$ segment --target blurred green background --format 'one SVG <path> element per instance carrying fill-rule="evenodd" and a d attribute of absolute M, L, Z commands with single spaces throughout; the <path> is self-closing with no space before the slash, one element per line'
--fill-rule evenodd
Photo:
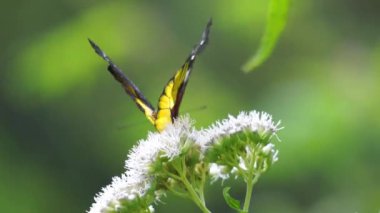
<path fill-rule="evenodd" d="M 261 179 L 254 190 L 251 212 L 378 212 L 380 208 L 380 24 L 380 1 L 372 0 L 357 1 L 349 0 L 293 1 L 290 9 L 288 24 L 273 54 L 265 64 L 252 73 L 244 74 L 240 68 L 256 50 L 264 29 L 268 2 L 263 0 L 220 1 L 125 1 L 23 0 L 1 2 L 0 62 L 0 212 L 85 212 L 93 201 L 93 196 L 115 176 L 123 172 L 124 161 L 131 146 L 154 130 L 134 104 L 107 72 L 105 64 L 93 51 L 87 41 L 88 36 L 102 47 L 155 105 L 163 86 L 187 56 L 199 37 L 209 17 L 213 17 L 214 23 L 210 37 L 210 44 L 197 61 L 181 107 L 182 114 L 188 112 L 196 122 L 196 126 L 201 127 L 242 110 L 263 110 L 273 115 L 275 120 L 280 120 L 285 128 L 278 134 L 283 141 L 279 143 L 280 159 Z M 156 208 L 156 212 L 200 212 L 193 203 L 170 195 Z M 234 212 L 224 205 L 219 181 L 207 188 L 208 206 L 215 212 Z M 235 184 L 231 193 L 241 199 L 244 193 L 244 184 Z M 204 110 L 193 110 L 204 105 L 208 107 Z M 234 184 L 226 181 L 224 185 Z"/>

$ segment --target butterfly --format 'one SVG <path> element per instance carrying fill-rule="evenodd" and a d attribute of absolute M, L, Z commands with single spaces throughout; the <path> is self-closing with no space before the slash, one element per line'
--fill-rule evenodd
<path fill-rule="evenodd" d="M 193 49 L 183 65 L 177 70 L 172 78 L 166 84 L 159 98 L 157 109 L 154 108 L 151 103 L 147 100 L 139 89 L 112 61 L 100 48 L 99 46 L 89 39 L 90 44 L 97 54 L 105 60 L 108 64 L 108 70 L 113 76 L 123 87 L 125 91 L 132 99 L 140 110 L 144 113 L 146 117 L 155 127 L 160 132 L 162 131 L 178 117 L 179 109 L 194 63 L 197 56 L 205 47 L 208 43 L 210 29 L 213 21 L 210 19 L 207 24 L 199 42 Z"/>

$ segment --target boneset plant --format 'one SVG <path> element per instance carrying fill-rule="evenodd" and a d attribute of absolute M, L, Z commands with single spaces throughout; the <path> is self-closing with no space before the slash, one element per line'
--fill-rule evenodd
<path fill-rule="evenodd" d="M 108 69 L 117 81 L 121 83 L 127 93 L 155 126 L 159 132 L 149 133 L 147 139 L 139 141 L 130 152 L 125 163 L 125 172 L 119 176 L 113 178 L 111 183 L 95 196 L 95 201 L 88 212 L 93 213 L 133 212 L 142 213 L 154 212 L 154 206 L 161 204 L 161 200 L 166 193 L 171 193 L 190 200 L 196 204 L 203 213 L 212 212 L 207 208 L 204 190 L 207 182 L 214 182 L 231 178 L 244 181 L 246 185 L 246 194 L 242 204 L 229 194 L 230 187 L 224 187 L 223 196 L 227 204 L 238 212 L 248 213 L 254 186 L 259 179 L 278 159 L 278 151 L 272 139 L 278 139 L 277 132 L 281 129 L 280 122 L 274 122 L 269 114 L 262 112 L 241 112 L 237 117 L 231 116 L 221 121 L 217 121 L 208 128 L 197 130 L 193 127 L 193 122 L 188 116 L 178 117 L 178 110 L 191 69 L 196 57 L 208 43 L 208 37 L 212 23 L 211 18 L 203 32 L 199 43 L 195 46 L 183 65 L 169 81 L 160 97 L 158 111 L 149 103 L 135 85 L 111 60 L 94 42 L 89 40 L 96 53 L 108 63 Z M 254 70 L 268 58 L 273 50 L 286 24 L 289 5 L 290 0 L 270 0 L 265 33 L 263 35 L 258 49 L 249 61 L 242 67 L 246 73 Z"/>
<path fill-rule="evenodd" d="M 92 213 L 107 212 L 154 212 L 154 206 L 160 204 L 160 200 L 167 192 L 193 201 L 202 212 L 211 212 L 207 207 L 204 192 L 206 182 L 211 181 L 224 180 L 232 177 L 238 180 L 242 179 L 246 185 L 246 193 L 243 205 L 229 195 L 229 186 L 224 189 L 223 195 L 228 205 L 239 212 L 248 212 L 251 200 L 253 187 L 258 180 L 278 159 L 278 152 L 272 139 L 278 139 L 276 133 L 280 129 L 279 122 L 274 122 L 268 113 L 252 111 L 250 112 L 241 112 L 237 117 L 231 116 L 221 121 L 217 121 L 206 129 L 196 130 L 193 126 L 193 121 L 187 116 L 180 117 L 162 132 L 149 133 L 147 139 L 139 141 L 131 150 L 125 163 L 125 172 L 119 177 L 114 177 L 111 184 L 103 188 L 101 192 L 96 195 L 95 201 L 88 212 Z"/>

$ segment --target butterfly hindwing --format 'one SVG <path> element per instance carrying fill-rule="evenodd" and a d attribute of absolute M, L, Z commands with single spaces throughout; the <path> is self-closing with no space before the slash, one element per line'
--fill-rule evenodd
<path fill-rule="evenodd" d="M 118 82 L 122 84 L 123 87 L 127 94 L 131 97 L 138 107 L 146 116 L 149 121 L 154 124 L 155 120 L 155 110 L 154 108 L 144 96 L 140 91 L 136 85 L 120 70 L 111 60 L 99 47 L 99 46 L 89 39 L 89 41 L 91 45 L 97 54 L 103 58 L 104 60 L 108 62 L 108 70 Z"/>

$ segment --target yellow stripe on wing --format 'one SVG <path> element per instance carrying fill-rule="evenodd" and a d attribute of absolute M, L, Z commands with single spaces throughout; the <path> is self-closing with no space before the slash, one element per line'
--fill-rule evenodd
<path fill-rule="evenodd" d="M 158 111 L 156 115 L 155 126 L 157 130 L 161 132 L 161 131 L 165 129 L 167 125 L 173 122 L 172 118 L 172 114 L 171 110 L 174 106 L 174 100 L 172 95 L 173 91 L 173 80 L 170 80 L 164 89 L 163 93 L 162 94 L 159 99 L 158 107 Z"/>
<path fill-rule="evenodd" d="M 153 124 L 155 123 L 155 113 L 153 109 L 148 106 L 141 100 L 137 98 L 134 100 L 139 107 L 140 108 L 144 109 L 142 110 L 149 121 Z"/>
<path fill-rule="evenodd" d="M 173 95 L 174 102 L 176 102 L 177 97 L 179 90 L 181 86 L 185 81 L 187 73 L 189 73 L 188 76 L 190 73 L 191 70 L 189 69 L 190 61 L 186 61 L 184 65 L 179 69 L 175 75 L 174 79 L 172 80 L 173 84 L 172 97 Z"/>

